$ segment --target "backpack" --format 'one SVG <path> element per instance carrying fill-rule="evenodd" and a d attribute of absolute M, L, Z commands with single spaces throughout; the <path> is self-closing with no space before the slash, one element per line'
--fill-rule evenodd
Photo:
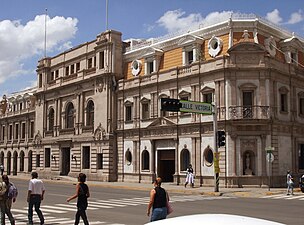
<path fill-rule="evenodd" d="M 6 193 L 7 189 L 7 187 L 5 183 L 6 182 L 0 182 L 0 196 L 2 196 Z"/>
<path fill-rule="evenodd" d="M 10 183 L 8 191 L 8 198 L 11 199 L 16 198 L 18 195 L 18 191 L 16 186 L 12 183 Z"/>

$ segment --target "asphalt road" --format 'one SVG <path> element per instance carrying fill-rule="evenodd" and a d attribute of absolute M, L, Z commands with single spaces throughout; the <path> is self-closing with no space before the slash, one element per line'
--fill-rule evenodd
<path fill-rule="evenodd" d="M 274 199 L 210 196 L 175 194 L 171 194 L 172 205 L 175 210 L 169 217 L 203 213 L 223 213 L 240 215 L 254 217 L 271 220 L 291 225 L 299 225 L 304 223 L 303 206 L 304 201 L 300 198 L 292 199 L 283 199 L 285 197 Z M 112 225 L 142 225 L 149 221 L 146 212 L 147 203 L 149 198 L 149 192 L 145 191 L 138 191 L 122 189 L 100 187 L 93 185 L 90 188 L 91 196 L 89 206 L 90 207 L 87 211 L 88 217 L 91 225 L 95 224 Z M 69 225 L 73 224 L 74 217 L 76 209 L 76 201 L 67 204 L 66 199 L 75 192 L 75 182 L 61 183 L 49 181 L 45 181 L 46 191 L 45 199 L 42 204 L 42 210 L 45 215 L 47 225 L 55 225 L 64 224 Z M 16 219 L 16 225 L 26 224 L 27 220 L 27 208 L 26 197 L 28 181 L 24 180 L 17 180 L 11 179 L 18 188 L 19 194 L 17 201 L 13 206 L 13 213 Z M 35 221 L 39 222 L 37 218 Z"/>

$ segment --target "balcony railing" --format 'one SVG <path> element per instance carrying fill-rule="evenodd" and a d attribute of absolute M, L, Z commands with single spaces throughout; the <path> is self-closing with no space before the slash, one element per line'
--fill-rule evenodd
<path fill-rule="evenodd" d="M 270 107 L 268 106 L 230 106 L 229 109 L 229 116 L 228 114 L 229 119 L 235 120 L 236 119 L 270 119 Z"/>

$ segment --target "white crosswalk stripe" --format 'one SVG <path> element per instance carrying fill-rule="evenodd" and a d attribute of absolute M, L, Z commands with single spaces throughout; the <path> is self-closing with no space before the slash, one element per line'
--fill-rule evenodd
<path fill-rule="evenodd" d="M 277 194 L 275 195 L 269 195 L 260 197 L 260 198 L 267 199 L 277 199 L 292 200 L 304 200 L 304 195 L 300 194 L 301 195 L 291 195 L 281 194 Z"/>
<path fill-rule="evenodd" d="M 42 205 L 41 208 L 45 218 L 46 224 L 59 225 L 70 225 L 74 223 L 74 218 L 67 218 L 66 213 L 70 212 L 76 212 L 76 201 L 71 203 L 58 203 L 51 205 Z M 88 210 L 108 209 L 112 209 L 118 207 L 134 206 L 143 205 L 147 205 L 149 201 L 149 196 L 145 197 L 128 198 L 112 199 L 96 199 L 89 201 L 89 205 Z M 188 195 L 170 195 L 170 202 L 174 203 L 192 201 L 210 200 L 221 199 L 233 198 L 234 197 L 214 196 Z M 16 220 L 16 225 L 22 225 L 27 223 L 27 215 L 28 211 L 27 207 L 20 209 L 13 208 L 12 211 Z M 113 224 L 102 221 L 90 221 L 90 224 L 95 225 L 103 224 L 104 225 L 124 225 L 122 224 Z M 34 221 L 39 221 L 39 219 L 34 212 Z M 7 219 L 7 225 L 9 222 Z"/>

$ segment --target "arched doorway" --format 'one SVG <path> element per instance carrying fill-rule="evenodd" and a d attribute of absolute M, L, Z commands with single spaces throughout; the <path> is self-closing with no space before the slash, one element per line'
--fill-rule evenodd
<path fill-rule="evenodd" d="M 29 151 L 28 156 L 28 172 L 31 172 L 32 170 L 32 151 Z"/>
<path fill-rule="evenodd" d="M 24 170 L 24 151 L 21 151 L 20 154 L 20 162 L 19 163 L 20 167 L 20 171 L 23 172 Z"/>
<path fill-rule="evenodd" d="M 10 175 L 11 173 L 11 154 L 10 150 L 7 154 L 7 175 Z"/>
<path fill-rule="evenodd" d="M 0 156 L 0 165 L 3 165 L 4 167 L 4 153 L 5 152 L 1 151 Z"/>
<path fill-rule="evenodd" d="M 17 170 L 18 166 L 17 168 L 18 160 L 18 153 L 15 151 L 13 154 L 13 175 L 17 175 Z"/>

